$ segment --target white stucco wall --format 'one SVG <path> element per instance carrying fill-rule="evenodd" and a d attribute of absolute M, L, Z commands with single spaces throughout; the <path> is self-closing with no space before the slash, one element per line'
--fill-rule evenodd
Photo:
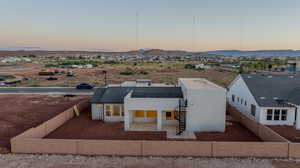
<path fill-rule="evenodd" d="M 296 129 L 299 130 L 300 130 L 300 106 L 297 106 L 297 110 L 295 114 L 296 116 Z"/>
<path fill-rule="evenodd" d="M 178 108 L 178 104 L 179 100 L 178 98 L 131 98 L 131 93 L 130 93 L 125 97 L 124 102 L 124 112 L 125 130 L 129 130 L 129 124 L 134 121 L 137 122 L 135 121 L 144 120 L 142 119 L 135 119 L 131 111 L 140 110 L 154 110 L 161 114 L 162 111 L 169 110 L 175 110 Z M 161 121 L 159 117 L 163 117 L 161 118 L 162 124 L 167 122 L 163 120 L 166 118 L 161 115 L 157 114 L 157 121 Z"/>
<path fill-rule="evenodd" d="M 260 117 L 260 107 L 252 95 L 249 89 L 242 78 L 243 77 L 238 76 L 229 88 L 229 90 L 227 93 L 227 100 L 229 104 L 237 108 L 237 109 L 251 118 L 256 119 L 254 120 L 259 121 Z M 256 107 L 256 113 L 255 117 L 251 115 L 251 104 L 255 105 Z M 232 99 L 232 95 L 235 95 L 235 100 L 233 103 Z M 247 102 L 247 105 L 245 105 L 244 101 L 241 105 L 241 98 L 242 100 Z M 240 101 L 238 103 L 238 96 Z"/>
<path fill-rule="evenodd" d="M 93 104 L 90 106 L 92 106 L 91 111 L 92 109 L 92 120 L 103 120 L 103 104 Z"/>
<path fill-rule="evenodd" d="M 201 132 L 209 131 L 216 131 L 223 132 L 225 131 L 226 109 L 226 89 L 219 87 L 200 88 L 202 87 L 196 88 L 189 88 L 183 83 L 179 80 L 178 84 L 182 87 L 184 96 L 188 103 L 187 107 L 186 120 L 186 131 L 203 131 Z"/>

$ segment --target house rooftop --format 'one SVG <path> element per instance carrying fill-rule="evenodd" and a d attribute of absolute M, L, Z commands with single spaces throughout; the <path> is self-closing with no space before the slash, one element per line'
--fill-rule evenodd
<path fill-rule="evenodd" d="M 256 101 L 260 106 L 265 107 L 280 107 L 285 106 L 289 103 L 297 105 L 300 105 L 300 75 L 292 74 L 242 74 L 241 76 L 247 85 L 251 93 L 254 97 Z M 285 101 L 287 103 L 281 103 Z"/>
<path fill-rule="evenodd" d="M 182 98 L 183 96 L 182 92 L 180 87 L 108 87 L 106 88 L 98 88 L 95 92 L 94 96 L 92 98 L 91 103 L 110 103 L 123 104 L 124 102 L 124 97 L 131 92 L 133 92 L 132 93 L 131 97 L 136 98 Z"/>
<path fill-rule="evenodd" d="M 192 89 L 196 89 L 211 88 L 221 88 L 221 87 L 203 78 L 179 78 L 179 81 L 183 83 L 183 85 L 184 85 L 188 88 Z"/>
<path fill-rule="evenodd" d="M 134 98 L 183 98 L 183 94 L 181 88 L 182 87 L 147 87 L 141 88 L 143 87 L 138 87 L 133 90 L 131 97 Z"/>

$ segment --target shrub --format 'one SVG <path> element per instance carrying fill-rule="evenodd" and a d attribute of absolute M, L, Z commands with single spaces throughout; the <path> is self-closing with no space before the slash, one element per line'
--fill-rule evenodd
<path fill-rule="evenodd" d="M 187 69 L 194 69 L 195 67 L 195 65 L 189 64 L 185 64 L 184 68 Z"/>
<path fill-rule="evenodd" d="M 129 68 L 126 68 L 126 70 L 122 72 L 120 72 L 120 75 L 133 75 L 136 73 L 134 71 Z"/>
<path fill-rule="evenodd" d="M 149 73 L 147 71 L 141 70 L 139 73 L 143 75 L 147 75 Z"/>

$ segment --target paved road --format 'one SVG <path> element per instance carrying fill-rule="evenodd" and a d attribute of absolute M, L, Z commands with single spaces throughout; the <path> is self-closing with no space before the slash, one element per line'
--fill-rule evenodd
<path fill-rule="evenodd" d="M 96 89 L 86 90 L 80 90 L 75 88 L 59 87 L 0 87 L 0 94 L 64 94 L 83 95 L 93 95 L 95 90 Z"/>

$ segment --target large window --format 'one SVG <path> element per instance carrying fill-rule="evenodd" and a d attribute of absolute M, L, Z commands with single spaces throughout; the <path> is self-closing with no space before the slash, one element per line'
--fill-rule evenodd
<path fill-rule="evenodd" d="M 256 115 L 256 106 L 252 104 L 251 105 L 251 115 L 254 116 Z"/>
<path fill-rule="evenodd" d="M 274 112 L 274 120 L 277 121 L 280 119 L 280 110 L 279 109 L 275 109 Z"/>
<path fill-rule="evenodd" d="M 106 116 L 111 116 L 111 112 L 112 110 L 110 105 L 106 105 L 105 110 L 106 108 Z"/>
<path fill-rule="evenodd" d="M 267 112 L 267 120 L 272 120 L 273 118 L 273 110 L 272 109 L 268 109 Z"/>
<path fill-rule="evenodd" d="M 120 105 L 106 105 L 105 108 L 105 115 L 109 117 L 111 116 L 115 117 L 122 116 L 120 115 L 124 116 L 123 107 Z"/>
<path fill-rule="evenodd" d="M 145 111 L 143 110 L 136 110 L 135 113 L 135 117 L 138 118 L 144 118 L 145 116 Z"/>
<path fill-rule="evenodd" d="M 281 119 L 282 121 L 286 121 L 287 119 L 287 110 L 285 109 L 284 108 L 281 112 Z"/>
<path fill-rule="evenodd" d="M 285 121 L 287 120 L 288 110 L 286 109 L 281 109 L 283 110 L 277 109 L 267 109 L 267 115 L 266 119 L 269 121 L 273 120 L 276 121 Z"/>
<path fill-rule="evenodd" d="M 232 95 L 232 102 L 235 102 L 235 95 Z"/>
<path fill-rule="evenodd" d="M 114 105 L 113 107 L 112 116 L 120 116 L 120 111 L 121 113 L 120 106 Z"/>

